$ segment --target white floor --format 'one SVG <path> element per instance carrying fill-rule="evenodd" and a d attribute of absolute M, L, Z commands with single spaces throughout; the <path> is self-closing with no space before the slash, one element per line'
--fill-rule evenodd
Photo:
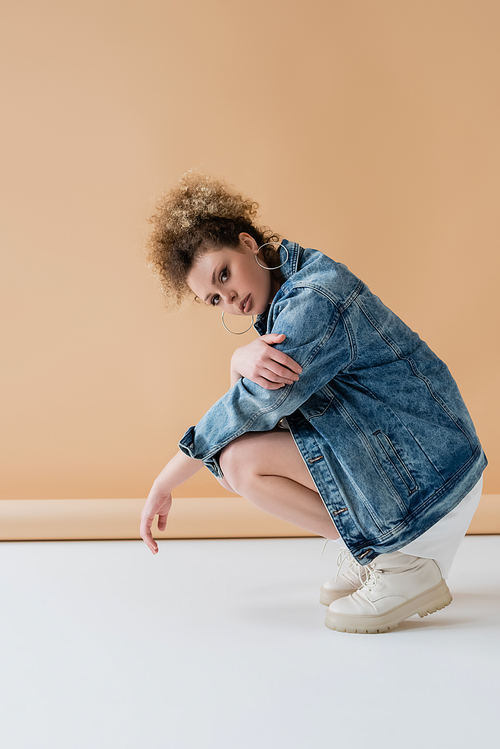
<path fill-rule="evenodd" d="M 191 540 L 160 541 L 160 553 L 154 558 L 142 541 L 48 542 L 0 542 L 0 654 L 0 744 L 4 749 L 197 748 L 292 749 L 312 746 L 385 748 L 497 746 L 500 669 L 500 536 L 467 536 L 461 546 L 448 582 L 455 599 L 451 606 L 426 618 L 413 617 L 391 633 L 372 635 L 336 633 L 324 627 L 325 608 L 318 603 L 319 587 L 334 568 L 337 549 L 330 543 L 320 561 L 322 539 Z"/>

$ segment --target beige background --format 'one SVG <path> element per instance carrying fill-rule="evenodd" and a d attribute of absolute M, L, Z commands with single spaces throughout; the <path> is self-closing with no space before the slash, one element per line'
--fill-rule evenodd
<path fill-rule="evenodd" d="M 236 339 L 223 331 L 218 313 L 194 306 L 174 317 L 164 314 L 160 295 L 144 263 L 141 247 L 155 196 L 195 165 L 224 178 L 260 202 L 262 222 L 288 238 L 319 249 L 349 266 L 447 362 L 461 389 L 489 459 L 484 492 L 500 493 L 498 414 L 498 300 L 500 165 L 500 4 L 495 0 L 323 0 L 295 1 L 183 0 L 88 0 L 83 3 L 29 0 L 5 6 L 0 27 L 2 133 L 1 140 L 1 446 L 0 499 L 80 499 L 145 497 L 155 476 L 175 451 L 179 438 L 229 386 L 229 359 L 234 348 L 252 340 L 252 332 Z M 205 469 L 176 491 L 179 497 L 230 497 Z"/>

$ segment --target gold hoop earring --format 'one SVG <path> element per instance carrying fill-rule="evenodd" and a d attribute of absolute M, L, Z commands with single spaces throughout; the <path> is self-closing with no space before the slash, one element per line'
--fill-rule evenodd
<path fill-rule="evenodd" d="M 245 330 L 241 332 L 235 332 L 228 329 L 224 321 L 224 312 L 222 312 L 222 318 L 221 318 L 223 326 L 227 331 L 234 335 L 241 335 L 249 331 L 254 325 L 254 315 L 252 315 L 252 322 L 250 326 Z"/>
<path fill-rule="evenodd" d="M 287 255 L 285 260 L 279 265 L 274 267 L 270 267 L 264 266 L 260 264 L 257 258 L 258 253 L 262 247 L 266 246 L 267 245 L 273 244 L 272 242 L 268 242 L 266 243 L 265 243 L 259 247 L 257 252 L 254 256 L 256 261 L 259 266 L 260 267 L 269 271 L 281 268 L 288 261 L 289 255 L 288 250 L 285 246 L 284 248 L 285 250 Z M 282 244 L 280 244 L 280 247 L 282 247 Z"/>

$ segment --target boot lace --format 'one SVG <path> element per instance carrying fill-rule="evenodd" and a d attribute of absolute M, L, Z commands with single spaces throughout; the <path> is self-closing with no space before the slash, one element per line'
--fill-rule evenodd
<path fill-rule="evenodd" d="M 349 565 L 349 569 L 355 574 L 357 574 L 361 586 L 366 584 L 370 579 L 372 571 L 373 562 L 365 566 L 359 565 L 355 558 L 349 550 L 346 548 L 341 550 L 337 558 L 337 570 L 334 580 L 337 581 L 344 563 L 347 561 Z M 331 539 L 326 539 L 320 557 L 321 560 L 326 546 Z"/>
<path fill-rule="evenodd" d="M 357 590 L 356 594 L 361 596 L 364 600 L 370 604 L 375 611 L 377 611 L 377 607 L 370 599 L 366 594 L 374 588 L 378 581 L 381 573 L 373 567 L 374 563 L 367 565 L 368 568 L 366 578 L 362 585 L 362 587 Z"/>

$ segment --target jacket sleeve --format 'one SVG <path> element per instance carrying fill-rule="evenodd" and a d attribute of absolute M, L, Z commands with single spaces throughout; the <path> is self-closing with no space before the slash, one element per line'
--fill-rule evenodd
<path fill-rule="evenodd" d="M 283 416 L 290 415 L 348 365 L 352 357 L 350 339 L 342 318 L 334 302 L 320 290 L 308 286 L 294 288 L 275 303 L 272 309 L 272 320 L 268 320 L 268 332 L 286 334 L 283 343 L 275 346 L 295 360 L 303 368 L 298 381 L 277 390 L 268 390 L 243 377 L 220 399 L 212 406 L 195 427 L 190 427 L 179 443 L 179 449 L 192 458 L 201 459 L 213 474 L 219 478 L 223 476 L 217 457 L 221 450 L 229 443 L 246 432 L 272 430 Z"/>

